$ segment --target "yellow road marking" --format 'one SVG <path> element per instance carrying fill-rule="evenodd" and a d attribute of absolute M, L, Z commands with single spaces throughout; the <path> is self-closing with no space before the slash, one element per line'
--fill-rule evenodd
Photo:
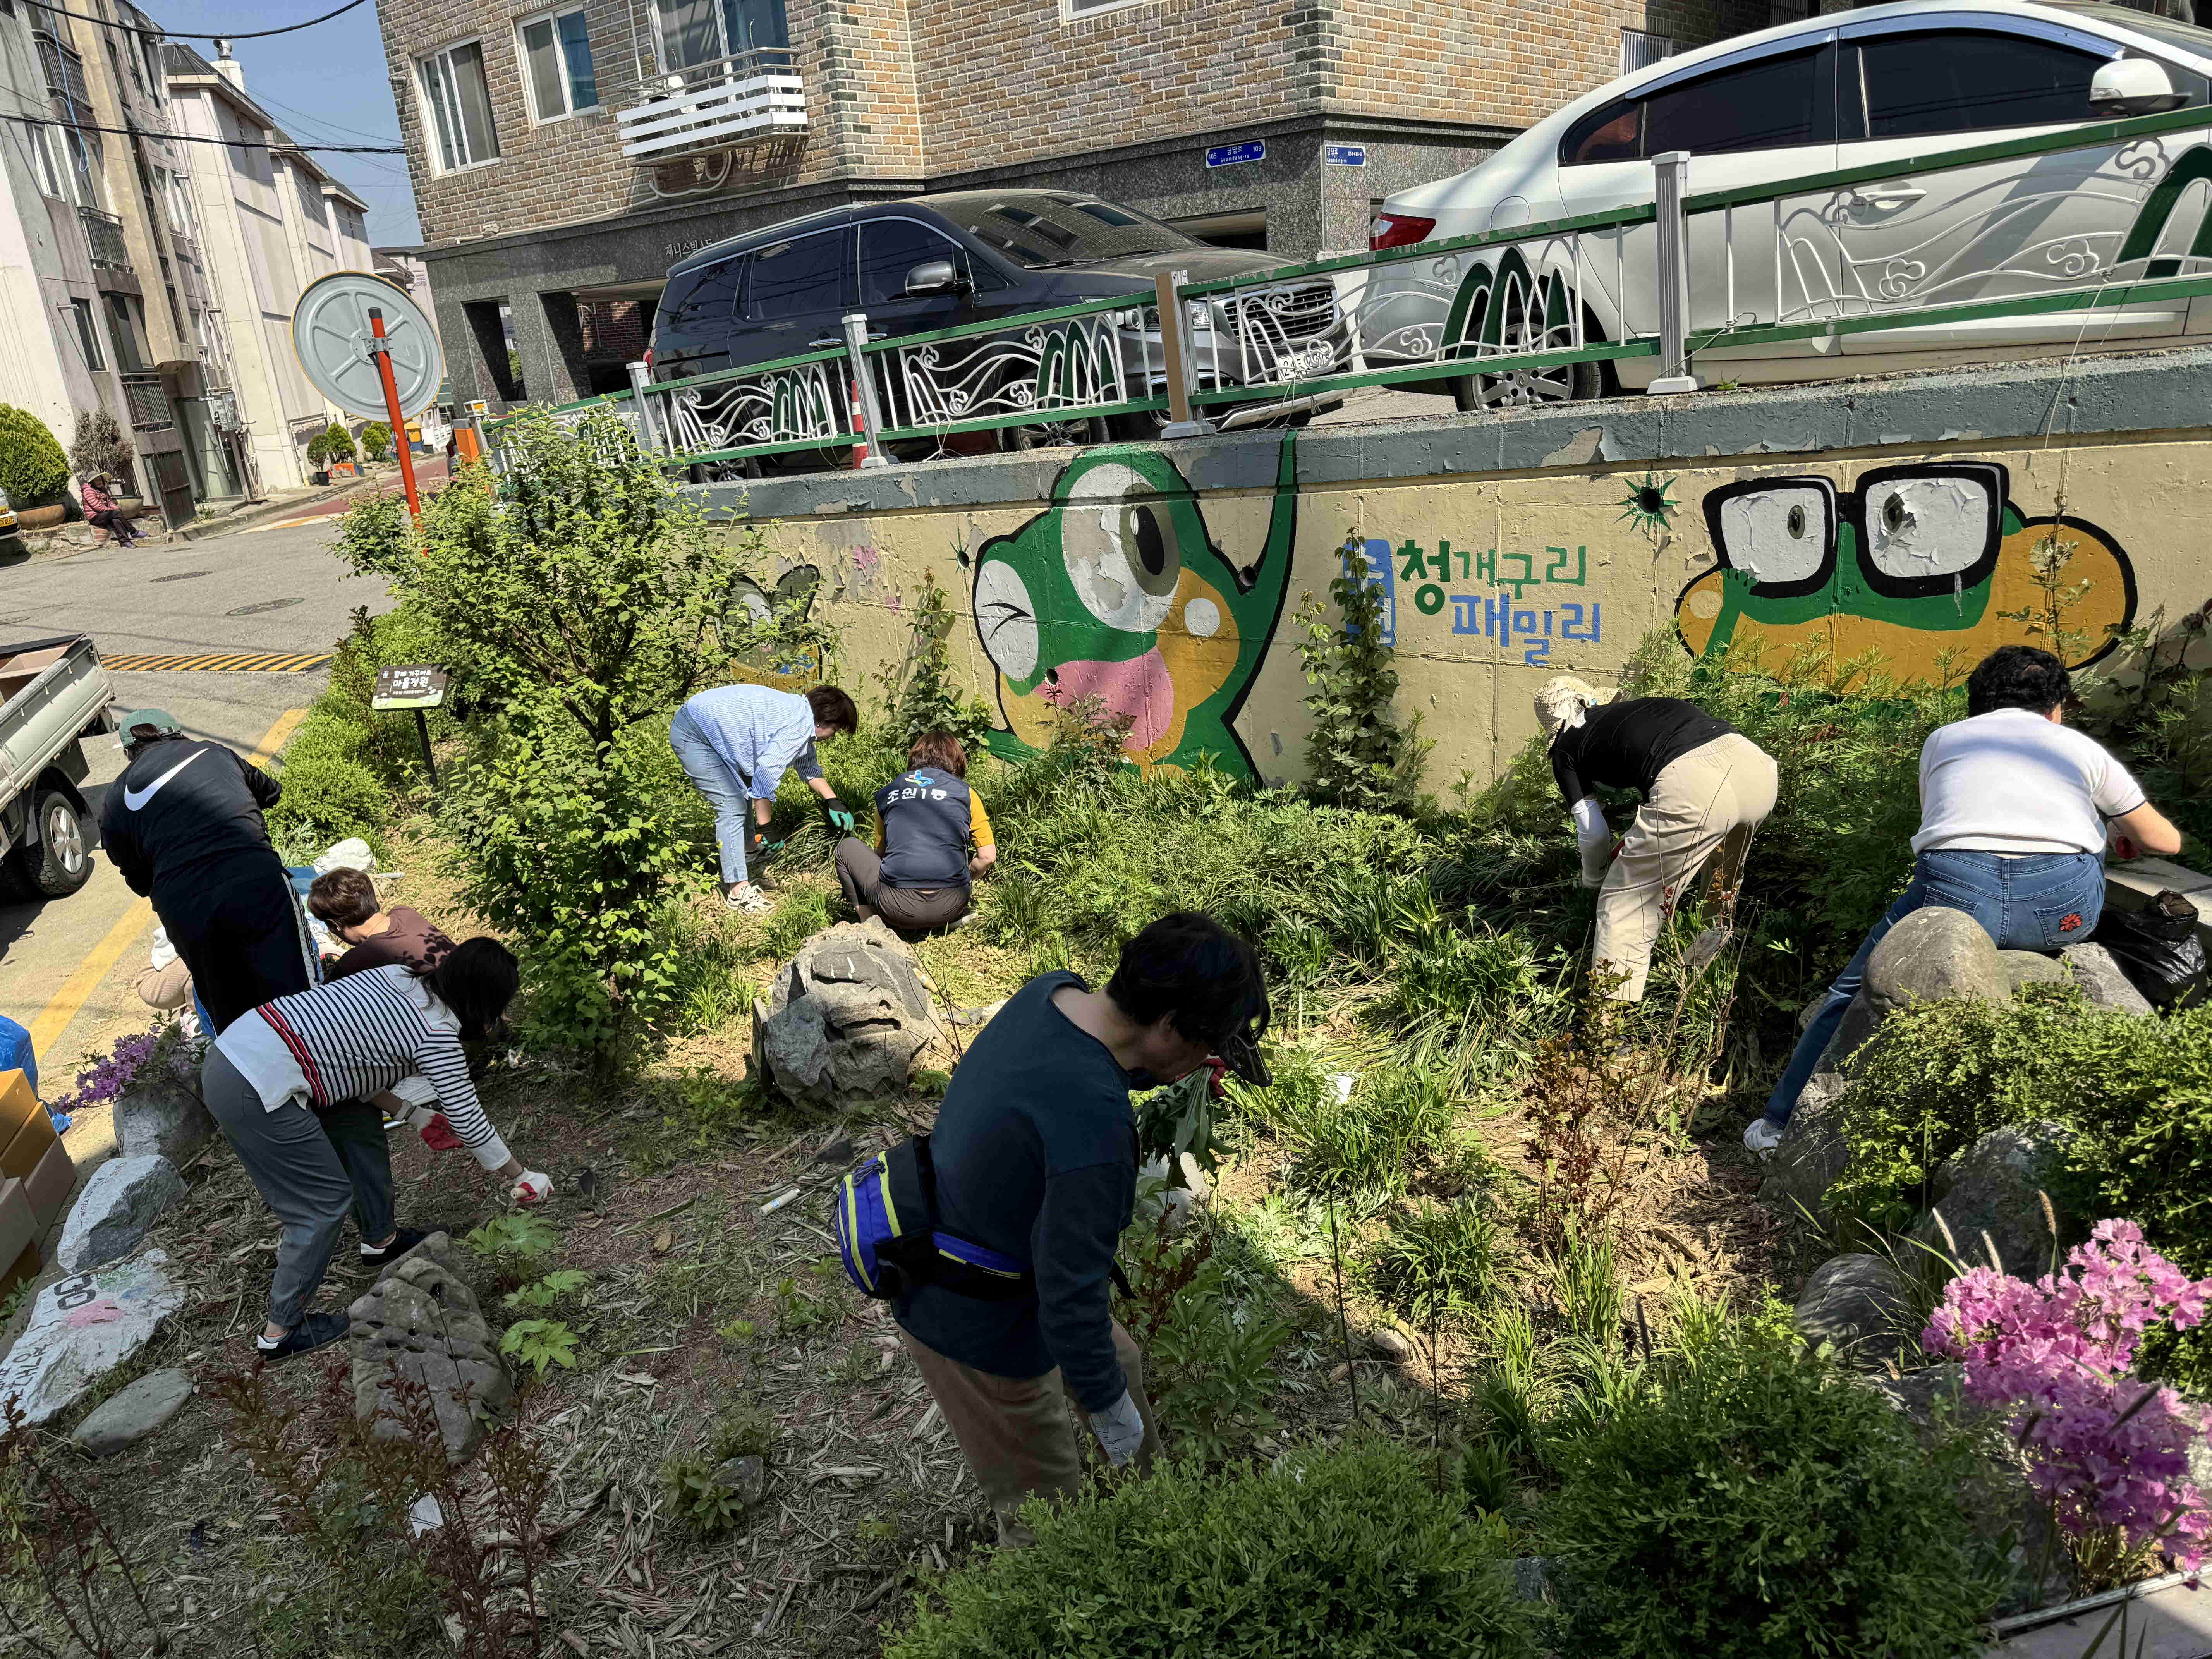
<path fill-rule="evenodd" d="M 41 1054 L 60 1039 L 82 1007 L 119 959 L 137 941 L 154 917 L 149 900 L 136 897 L 132 904 L 79 965 L 29 1027 L 33 1054 Z M 301 708 L 285 711 L 267 732 L 249 759 L 254 765 L 263 764 L 279 750 L 309 711 Z"/>
<path fill-rule="evenodd" d="M 205 653 L 191 654 L 121 654 L 102 657 L 102 665 L 112 672 L 299 672 L 319 667 L 332 660 L 334 653 L 326 652 L 311 653 L 256 652 L 252 653 Z"/>

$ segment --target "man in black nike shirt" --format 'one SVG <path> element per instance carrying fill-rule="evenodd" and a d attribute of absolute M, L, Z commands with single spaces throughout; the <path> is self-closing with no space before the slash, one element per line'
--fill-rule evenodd
<path fill-rule="evenodd" d="M 171 714 L 144 708 L 125 716 L 119 726 L 130 760 L 106 794 L 101 823 L 104 848 L 132 890 L 149 898 L 213 1022 L 215 1036 L 240 1015 L 276 997 L 307 990 L 313 981 L 313 947 L 286 872 L 271 845 L 262 812 L 279 799 L 281 785 L 222 744 L 188 738 Z"/>

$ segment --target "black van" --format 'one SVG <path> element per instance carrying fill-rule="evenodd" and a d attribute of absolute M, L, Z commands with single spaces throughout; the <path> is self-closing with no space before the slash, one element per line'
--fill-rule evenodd
<path fill-rule="evenodd" d="M 921 195 L 890 204 L 831 210 L 747 234 L 690 255 L 672 270 L 654 319 L 648 362 L 662 382 L 841 345 L 844 314 L 861 311 L 873 338 L 921 333 L 1122 295 L 1151 296 L 1159 271 L 1182 270 L 1197 282 L 1276 269 L 1282 262 L 1261 252 L 1211 247 L 1127 207 L 1079 193 L 1015 189 Z M 1350 343 L 1332 283 L 1323 276 L 1268 306 L 1271 349 L 1294 353 L 1306 376 L 1343 368 Z M 1218 356 L 1204 335 L 1194 341 L 1200 386 L 1243 383 L 1225 332 Z M 1115 422 L 1116 436 L 1153 436 L 1163 417 L 1146 414 Z M 1215 325 L 1224 329 L 1238 301 L 1227 295 L 1212 301 Z M 1162 390 L 1155 360 L 1147 396 Z M 988 398 L 992 388 L 969 386 L 969 399 Z M 1016 428 L 1015 441 L 1042 435 Z M 896 426 L 902 412 L 895 407 L 885 416 Z"/>

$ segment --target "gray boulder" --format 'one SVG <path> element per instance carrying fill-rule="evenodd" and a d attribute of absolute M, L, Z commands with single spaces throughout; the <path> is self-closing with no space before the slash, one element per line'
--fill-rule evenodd
<path fill-rule="evenodd" d="M 1874 1254 L 1846 1254 L 1830 1260 L 1813 1273 L 1795 1307 L 1795 1324 L 1810 1343 L 1831 1342 L 1848 1362 L 1863 1365 L 1879 1364 L 1917 1346 L 1917 1332 L 1906 1331 L 1911 1283 L 1890 1261 Z"/>
<path fill-rule="evenodd" d="M 1969 1406 L 1963 1397 L 1964 1366 L 1958 1362 L 1948 1362 L 1903 1372 L 1900 1376 L 1876 1375 L 1865 1380 L 1880 1394 L 1923 1436 L 1966 1413 L 1981 1413 L 1985 1408 Z"/>
<path fill-rule="evenodd" d="M 1768 1160 L 1760 1200 L 1794 1220 L 1802 1212 L 1817 1220 L 1825 1218 L 1824 1195 L 1843 1173 L 1850 1157 L 1841 1133 L 1839 1103 L 1849 1085 L 1841 1073 L 1832 1070 L 1815 1073 L 1802 1091 L 1781 1142 Z"/>
<path fill-rule="evenodd" d="M 142 1070 L 138 1079 L 117 1100 L 114 1110 L 114 1132 L 118 1148 L 126 1158 L 158 1155 L 179 1170 L 218 1133 L 217 1127 L 188 1078 L 176 1075 L 159 1054 Z"/>
<path fill-rule="evenodd" d="M 2155 1010 L 2128 978 L 2117 960 L 2105 946 L 2092 942 L 2064 946 L 2060 957 L 2087 1000 L 2094 1006 L 2142 1018 L 2152 1017 Z"/>
<path fill-rule="evenodd" d="M 860 924 L 840 923 L 811 938 L 779 975 L 769 994 L 754 1004 L 753 1055 L 755 1076 L 790 1099 L 840 1109 L 895 1097 L 905 1090 L 911 1070 L 942 1031 L 929 987 L 909 949 L 879 918 Z"/>
<path fill-rule="evenodd" d="M 1870 1008 L 1879 1019 L 1915 1003 L 1961 998 L 1995 1002 L 2008 1001 L 2012 991 L 2004 964 L 1992 939 L 1973 918 L 1960 911 L 1930 906 L 1911 913 L 1897 923 L 1875 948 L 1866 966 L 1865 989 Z"/>
<path fill-rule="evenodd" d="M 2073 976 L 2058 959 L 2034 951 L 2017 950 L 2002 950 L 1998 953 L 2005 972 L 2009 991 L 2015 992 L 2027 983 L 2049 983 L 2065 984 L 2072 981 Z"/>
<path fill-rule="evenodd" d="M 183 1304 L 185 1293 L 166 1272 L 167 1256 L 158 1249 L 149 1249 L 127 1261 L 108 1264 L 58 1279 L 39 1292 L 27 1326 L 0 1366 L 0 1401 L 13 1398 L 27 1423 L 37 1426 L 67 1409 L 104 1376 L 137 1355 Z"/>
<path fill-rule="evenodd" d="M 1863 986 L 1847 1008 L 1817 1067 L 1820 1072 L 1839 1072 L 1845 1069 L 1850 1060 L 1872 1035 L 1881 1017 L 1874 1009 Z"/>
<path fill-rule="evenodd" d="M 181 1369 L 170 1368 L 155 1371 L 131 1382 L 87 1416 L 70 1437 L 73 1443 L 93 1456 L 104 1457 L 158 1431 L 180 1409 L 194 1391 L 191 1378 Z"/>
<path fill-rule="evenodd" d="M 1931 1184 L 1936 1204 L 1914 1225 L 1910 1237 L 1917 1243 L 1953 1256 L 1966 1267 L 1996 1265 L 2009 1273 L 2029 1279 L 2044 1274 L 2084 1235 L 2078 1223 L 2045 1200 L 2062 1166 L 2065 1129 L 2057 1123 L 2041 1122 L 1992 1130 L 1939 1168 Z"/>
<path fill-rule="evenodd" d="M 730 1459 L 717 1466 L 711 1477 L 716 1484 L 735 1495 L 748 1510 L 757 1506 L 766 1494 L 767 1472 L 765 1462 L 760 1456 L 749 1455 Z"/>
<path fill-rule="evenodd" d="M 155 1219 L 185 1194 L 185 1186 L 171 1162 L 159 1155 L 145 1154 L 115 1158 L 100 1166 L 88 1180 L 68 1215 L 55 1259 L 65 1269 L 75 1273 L 126 1256 L 137 1249 Z"/>
<path fill-rule="evenodd" d="M 427 1398 L 450 1461 L 464 1460 L 480 1438 L 486 1420 L 512 1409 L 514 1389 L 472 1291 L 431 1256 L 414 1252 L 349 1307 L 349 1333 L 356 1413 L 379 1438 L 404 1438 L 410 1433 L 416 1399 Z"/>

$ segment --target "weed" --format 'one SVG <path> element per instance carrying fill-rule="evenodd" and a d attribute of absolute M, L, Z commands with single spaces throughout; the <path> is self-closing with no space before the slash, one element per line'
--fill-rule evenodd
<path fill-rule="evenodd" d="M 580 1292 L 590 1282 L 590 1275 L 576 1269 L 556 1270 L 502 1297 L 502 1304 L 507 1310 L 541 1312 L 552 1307 L 560 1298 Z"/>
<path fill-rule="evenodd" d="M 527 1212 L 517 1212 L 492 1218 L 465 1235 L 464 1242 L 475 1254 L 491 1261 L 516 1285 L 541 1276 L 553 1251 L 558 1248 L 561 1235 L 544 1217 Z"/>
<path fill-rule="evenodd" d="M 1364 1269 L 1378 1297 L 1421 1326 L 1462 1321 L 1491 1297 L 1496 1287 L 1497 1226 L 1476 1202 L 1462 1201 L 1445 1205 L 1426 1205 L 1393 1218 L 1389 1233 L 1368 1252 Z"/>
<path fill-rule="evenodd" d="M 1215 1460 L 1276 1425 L 1266 1402 L 1275 1389 L 1274 1359 L 1293 1328 L 1274 1312 L 1265 1289 L 1241 1300 L 1232 1294 L 1226 1265 L 1217 1258 L 1210 1230 L 1170 1238 L 1168 1213 L 1162 1212 L 1145 1244 L 1130 1255 L 1127 1274 L 1136 1297 L 1120 1301 L 1122 1322 L 1146 1355 L 1148 1390 L 1157 1415 L 1170 1427 L 1179 1454 Z"/>
<path fill-rule="evenodd" d="M 122 1659 L 126 1653 L 167 1651 L 168 1638 L 141 1581 L 145 1568 L 134 1565 L 117 1532 L 75 1471 L 56 1468 L 12 1398 L 0 1403 L 0 1479 L 11 1494 L 9 1521 L 19 1541 L 12 1565 L 27 1568 L 46 1613 L 89 1659 Z M 0 1617 L 10 1636 L 9 1646 L 52 1654 L 9 1595 L 0 1595 Z"/>
<path fill-rule="evenodd" d="M 778 1335 L 797 1335 L 830 1323 L 833 1316 L 822 1302 L 806 1293 L 800 1286 L 795 1275 L 787 1275 L 778 1281 L 772 1293 Z"/>
<path fill-rule="evenodd" d="M 1442 1064 L 1408 1064 L 1369 1073 L 1346 1095 L 1335 1089 L 1300 1097 L 1283 1121 L 1283 1130 L 1297 1152 L 1289 1178 L 1297 1188 L 1312 1194 L 1370 1199 L 1401 1195 L 1416 1160 L 1440 1148 L 1448 1139 L 1454 1120 L 1452 1079 Z"/>
<path fill-rule="evenodd" d="M 514 1322 L 501 1336 L 498 1350 L 532 1369 L 534 1376 L 542 1380 L 550 1365 L 572 1370 L 576 1364 L 577 1335 L 564 1321 L 532 1317 Z"/>
<path fill-rule="evenodd" d="M 790 959 L 807 940 L 832 924 L 830 892 L 823 887 L 810 885 L 787 888 L 781 893 L 775 909 L 769 915 L 763 933 L 762 952 L 781 961 Z"/>
<path fill-rule="evenodd" d="M 1553 1268 L 1553 1284 L 1562 1323 L 1570 1332 L 1601 1348 L 1609 1350 L 1619 1344 L 1622 1326 L 1622 1298 L 1613 1244 L 1608 1234 L 1570 1229 Z"/>
<path fill-rule="evenodd" d="M 745 1502 L 725 1467 L 733 1460 L 749 1455 L 768 1462 L 775 1448 L 774 1416 L 763 1407 L 742 1404 L 727 1408 L 713 1425 L 703 1447 L 695 1451 L 673 1453 L 662 1463 L 662 1482 L 672 1514 L 702 1535 L 715 1535 L 732 1529 L 744 1516 Z"/>
<path fill-rule="evenodd" d="M 1458 1487 L 1471 1508 L 1493 1514 L 1502 1514 L 1513 1508 L 1517 1498 L 1516 1467 L 1512 1453 L 1502 1441 L 1485 1438 L 1469 1444 L 1462 1453 L 1456 1470 Z"/>
<path fill-rule="evenodd" d="M 911 609 L 912 631 L 905 659 L 896 668 L 887 665 L 880 678 L 890 718 L 890 726 L 902 749 L 926 732 L 940 731 L 951 733 L 971 753 L 981 753 L 985 737 L 998 725 L 992 710 L 979 698 L 963 695 L 955 681 L 950 640 L 956 617 L 948 596 L 932 572 L 925 570 L 922 592 L 914 599 Z"/>

